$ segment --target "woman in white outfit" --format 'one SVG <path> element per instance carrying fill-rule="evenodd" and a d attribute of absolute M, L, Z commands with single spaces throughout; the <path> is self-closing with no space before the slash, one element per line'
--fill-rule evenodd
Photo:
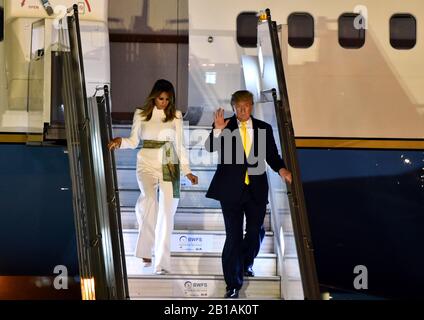
<path fill-rule="evenodd" d="M 179 202 L 180 170 L 193 184 L 197 184 L 199 178 L 191 173 L 188 157 L 184 147 L 183 122 L 181 112 L 176 110 L 175 101 L 175 91 L 173 86 L 169 81 L 161 79 L 155 83 L 150 94 L 146 100 L 142 108 L 137 108 L 134 114 L 132 129 L 129 138 L 116 137 L 107 145 L 110 150 L 118 148 L 127 148 L 136 149 L 141 140 L 141 148 L 137 155 L 137 163 L 136 176 L 141 193 L 137 201 L 135 209 L 139 227 L 139 232 L 135 253 L 137 257 L 142 258 L 145 266 L 150 266 L 152 259 L 152 251 L 154 247 L 154 272 L 158 274 L 170 273 L 171 268 L 170 253 L 171 239 L 174 223 L 174 216 Z"/>

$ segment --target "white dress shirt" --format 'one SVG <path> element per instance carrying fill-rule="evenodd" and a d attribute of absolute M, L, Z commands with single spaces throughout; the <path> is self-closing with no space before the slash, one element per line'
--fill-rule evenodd
<path fill-rule="evenodd" d="M 132 127 L 130 136 L 127 138 L 122 138 L 121 149 L 129 148 L 134 149 L 139 145 L 140 140 L 173 141 L 180 163 L 180 167 L 183 174 L 186 175 L 191 172 L 187 151 L 184 145 L 183 122 L 182 112 L 176 111 L 176 118 L 171 121 L 163 122 L 165 115 L 164 111 L 159 109 L 155 105 L 150 121 L 145 121 L 142 116 L 140 109 L 137 109 L 134 114 Z M 162 157 L 163 153 L 161 148 L 155 149 L 141 148 L 137 155 L 137 165 L 144 171 L 150 171 L 152 169 L 157 172 L 162 170 Z"/>

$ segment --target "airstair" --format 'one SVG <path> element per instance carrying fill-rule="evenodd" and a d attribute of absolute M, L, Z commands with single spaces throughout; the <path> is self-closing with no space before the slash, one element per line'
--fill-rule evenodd
<path fill-rule="evenodd" d="M 226 238 L 222 213 L 218 202 L 204 197 L 213 176 L 217 162 L 217 154 L 207 152 L 204 148 L 204 143 L 212 127 L 185 126 L 185 140 L 189 150 L 192 171 L 199 177 L 199 184 L 193 187 L 188 183 L 183 183 L 180 201 L 174 220 L 175 224 L 171 242 L 172 272 L 166 275 L 156 275 L 151 268 L 144 268 L 140 259 L 135 257 L 134 253 L 138 230 L 134 209 L 140 191 L 135 177 L 136 157 L 137 150 L 117 150 L 116 155 L 116 168 L 117 172 L 121 214 L 130 299 L 161 298 L 165 299 L 210 298 L 222 298 L 226 288 L 222 270 L 221 253 Z M 287 167 L 293 174 L 293 185 L 287 186 L 277 174 L 268 169 L 268 179 L 270 187 L 268 212 L 264 224 L 266 232 L 259 254 L 254 265 L 255 277 L 247 277 L 240 292 L 240 298 L 251 299 L 319 299 L 320 297 L 306 211 L 298 166 L 293 130 L 276 25 L 267 9 L 266 19 L 258 22 L 258 41 L 263 62 L 263 72 L 260 89 L 255 107 L 254 116 L 271 124 L 279 151 L 284 156 Z M 114 126 L 114 136 L 129 136 L 130 126 Z"/>
<path fill-rule="evenodd" d="M 225 239 L 224 222 L 219 202 L 204 197 L 216 169 L 218 154 L 207 152 L 203 146 L 211 128 L 199 126 L 186 126 L 184 132 L 192 170 L 199 178 L 199 184 L 193 187 L 186 179 L 182 180 L 181 199 L 174 219 L 175 225 L 171 240 L 171 273 L 164 275 L 155 275 L 151 267 L 146 268 L 134 254 L 138 231 L 138 227 L 134 209 L 140 193 L 135 174 L 138 149 L 117 150 L 114 154 L 106 150 L 105 146 L 112 136 L 128 137 L 132 128 L 128 125 L 111 125 L 108 88 L 104 86 L 104 95 L 88 98 L 86 94 L 77 10 L 74 5 L 74 18 L 69 17 L 69 42 L 62 54 L 64 63 L 66 112 L 65 117 L 74 193 L 74 206 L 81 276 L 87 299 L 211 299 L 222 298 L 226 290 L 221 261 L 221 254 Z M 277 145 L 281 154 L 282 149 L 288 169 L 292 171 L 294 183 L 288 187 L 276 173 L 268 170 L 268 179 L 270 187 L 268 212 L 264 224 L 266 232 L 260 251 L 253 266 L 256 276 L 246 278 L 239 295 L 243 299 L 319 299 L 319 294 L 315 273 L 315 268 L 299 173 L 289 107 L 282 76 L 281 63 L 275 24 L 268 14 L 268 21 L 260 24 L 258 31 L 265 60 L 269 64 L 264 75 L 270 71 L 274 81 L 262 85 L 262 93 L 272 93 L 272 97 L 257 102 L 254 116 L 272 124 Z"/>
<path fill-rule="evenodd" d="M 138 225 L 134 210 L 135 204 L 140 193 L 136 179 L 136 153 L 140 150 L 117 150 L 115 154 L 121 207 L 121 213 L 129 288 L 131 299 L 156 298 L 172 299 L 197 298 L 222 298 L 225 293 L 225 283 L 222 270 L 221 254 L 225 239 L 225 229 L 222 213 L 219 202 L 205 197 L 206 192 L 216 168 L 216 155 L 208 153 L 203 147 L 203 143 L 211 129 L 207 127 L 187 126 L 185 130 L 186 142 L 190 155 L 191 163 L 192 172 L 199 177 L 199 185 L 192 186 L 186 179 L 182 181 L 182 190 L 179 204 L 174 220 L 174 231 L 172 237 L 171 252 L 172 270 L 170 274 L 162 275 L 153 274 L 153 267 L 143 267 L 142 260 L 134 256 L 134 252 L 138 233 Z M 240 298 L 257 299 L 281 299 L 281 277 L 278 272 L 277 261 L 277 256 L 274 249 L 274 234 L 271 227 L 271 216 L 268 210 L 264 224 L 266 234 L 259 253 L 254 265 L 255 277 L 247 278 L 240 293 Z M 120 125 L 114 125 L 114 136 L 130 136 L 130 126 Z M 293 239 L 292 233 L 289 237 Z"/>

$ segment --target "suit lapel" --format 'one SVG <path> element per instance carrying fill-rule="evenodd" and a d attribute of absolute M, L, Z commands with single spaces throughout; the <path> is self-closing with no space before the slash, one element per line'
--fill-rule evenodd
<path fill-rule="evenodd" d="M 238 124 L 237 120 L 236 115 L 233 115 L 230 119 L 230 120 L 227 127 L 232 131 L 236 130 L 237 128 L 238 130 Z"/>

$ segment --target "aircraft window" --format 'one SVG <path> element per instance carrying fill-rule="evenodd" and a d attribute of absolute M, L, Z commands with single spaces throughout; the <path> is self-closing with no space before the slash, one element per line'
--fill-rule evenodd
<path fill-rule="evenodd" d="M 242 47 L 251 48 L 257 47 L 257 31 L 258 19 L 257 12 L 242 12 L 238 15 L 236 25 L 237 23 L 237 40 L 238 44 Z"/>
<path fill-rule="evenodd" d="M 291 47 L 298 48 L 307 48 L 312 46 L 314 42 L 314 19 L 309 13 L 299 12 L 290 14 L 288 18 L 288 42 Z"/>
<path fill-rule="evenodd" d="M 3 7 L 0 7 L 0 41 L 3 41 L 4 37 L 4 11 Z"/>
<path fill-rule="evenodd" d="M 409 14 L 396 14 L 391 17 L 390 22 L 390 42 L 393 48 L 398 49 L 411 49 L 415 46 L 416 42 L 417 30 L 417 23 L 415 17 Z"/>
<path fill-rule="evenodd" d="M 343 48 L 352 49 L 356 49 L 360 48 L 364 45 L 365 41 L 365 24 L 362 17 L 357 13 L 345 13 L 340 16 L 338 21 L 339 27 L 338 31 L 339 37 L 339 43 Z"/>

